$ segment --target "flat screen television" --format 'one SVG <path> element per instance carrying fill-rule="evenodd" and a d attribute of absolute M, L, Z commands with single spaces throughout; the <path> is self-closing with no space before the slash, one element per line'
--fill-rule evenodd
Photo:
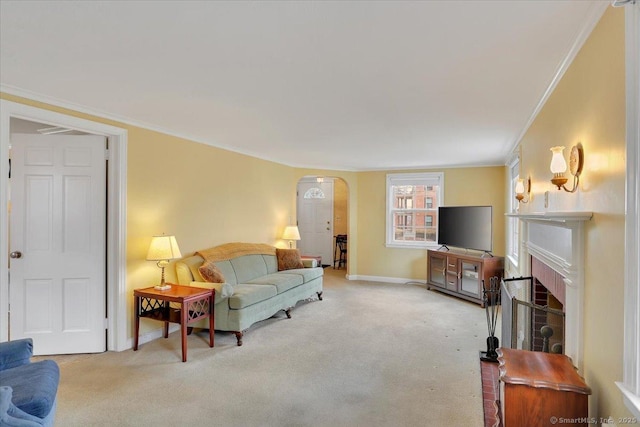
<path fill-rule="evenodd" d="M 438 244 L 448 247 L 450 246 L 487 252 L 492 252 L 492 206 L 440 206 L 438 216 Z"/>

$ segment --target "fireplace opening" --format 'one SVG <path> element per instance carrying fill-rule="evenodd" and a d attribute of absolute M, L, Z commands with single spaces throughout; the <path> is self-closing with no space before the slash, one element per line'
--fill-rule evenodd
<path fill-rule="evenodd" d="M 537 278 L 532 276 L 516 278 L 503 279 L 501 288 L 502 312 L 502 347 L 564 354 L 565 326 L 565 316 L 562 302 L 551 293 Z"/>
<path fill-rule="evenodd" d="M 533 336 L 532 351 L 542 351 L 554 353 L 563 354 L 564 342 L 564 320 L 563 305 L 538 279 L 534 277 L 534 306 L 546 308 L 546 310 L 537 308 L 533 310 L 533 323 L 532 332 Z"/>

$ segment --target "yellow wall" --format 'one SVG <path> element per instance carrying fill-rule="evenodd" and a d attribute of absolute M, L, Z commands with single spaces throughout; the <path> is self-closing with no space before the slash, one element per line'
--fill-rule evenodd
<path fill-rule="evenodd" d="M 594 391 L 590 399 L 591 415 L 606 417 L 630 416 L 614 383 L 622 379 L 624 258 L 625 171 L 625 88 L 624 57 L 624 10 L 609 7 L 521 142 L 521 177 L 532 177 L 533 200 L 527 205 L 521 205 L 521 212 L 558 211 L 594 211 L 593 219 L 586 223 L 584 329 L 585 333 L 584 372 L 586 382 Z M 565 145 L 567 158 L 569 148 L 581 141 L 585 151 L 585 165 L 578 192 L 573 194 L 555 189 L 550 182 L 549 166 L 551 155 L 549 148 L 556 145 Z M 549 191 L 550 208 L 544 209 L 544 194 Z"/>
<path fill-rule="evenodd" d="M 341 179 L 334 179 L 334 235 L 343 234 L 348 234 L 348 188 L 346 182 Z"/>
<path fill-rule="evenodd" d="M 358 269 L 356 274 L 350 270 L 350 274 L 385 277 L 426 280 L 426 250 L 420 249 L 389 248 L 385 247 L 386 233 L 386 173 L 408 172 L 410 171 L 375 171 L 358 173 L 359 195 L 357 199 L 358 209 L 357 223 L 360 231 L 357 235 L 358 257 Z M 493 242 L 495 255 L 504 256 L 504 220 L 505 206 L 504 195 L 504 166 L 496 167 L 456 168 L 413 172 L 429 172 L 440 171 L 444 172 L 444 205 L 493 205 Z"/>
<path fill-rule="evenodd" d="M 164 233 L 175 235 L 183 255 L 188 255 L 197 250 L 232 241 L 263 242 L 283 247 L 287 244 L 279 239 L 290 216 L 295 215 L 295 200 L 296 182 L 293 168 L 197 143 L 176 137 L 0 93 L 1 98 L 127 129 L 128 133 L 127 197 L 127 308 L 129 337 L 133 336 L 132 319 L 133 289 L 149 286 L 159 281 L 160 272 L 155 263 L 145 260 L 151 236 Z M 157 322 L 142 322 L 142 334 L 158 327 Z M 167 281 L 175 281 L 175 270 L 171 264 L 166 270 Z"/>

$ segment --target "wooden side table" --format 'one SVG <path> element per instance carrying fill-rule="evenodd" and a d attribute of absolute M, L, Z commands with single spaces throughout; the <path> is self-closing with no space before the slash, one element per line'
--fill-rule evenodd
<path fill-rule="evenodd" d="M 502 426 L 507 427 L 517 427 L 521 426 L 540 427 L 558 424 L 574 426 L 586 426 L 588 422 L 588 396 L 592 391 L 578 374 L 569 357 L 563 355 L 502 348 L 498 352 L 499 367 L 501 386 Z"/>
<path fill-rule="evenodd" d="M 187 347 L 186 343 L 187 325 L 209 316 L 209 346 L 214 348 L 214 311 L 215 289 L 209 289 L 171 284 L 171 288 L 167 290 L 158 290 L 153 287 L 134 290 L 135 334 L 133 351 L 137 351 L 139 338 L 139 322 L 141 317 L 152 319 L 164 322 L 163 334 L 164 338 L 168 338 L 168 323 L 176 323 L 181 325 L 182 353 L 182 361 L 187 362 Z M 170 307 L 171 302 L 180 304 L 180 308 Z"/>

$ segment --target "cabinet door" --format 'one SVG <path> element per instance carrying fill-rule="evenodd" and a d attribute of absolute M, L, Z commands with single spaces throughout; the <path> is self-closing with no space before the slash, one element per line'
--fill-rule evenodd
<path fill-rule="evenodd" d="M 434 285 L 441 287 L 446 287 L 445 273 L 446 269 L 446 256 L 441 255 L 437 254 L 429 254 L 428 280 L 429 284 Z"/>
<path fill-rule="evenodd" d="M 464 260 L 458 260 L 459 276 L 459 291 L 460 293 L 478 298 L 482 298 L 482 265 L 480 262 Z"/>

